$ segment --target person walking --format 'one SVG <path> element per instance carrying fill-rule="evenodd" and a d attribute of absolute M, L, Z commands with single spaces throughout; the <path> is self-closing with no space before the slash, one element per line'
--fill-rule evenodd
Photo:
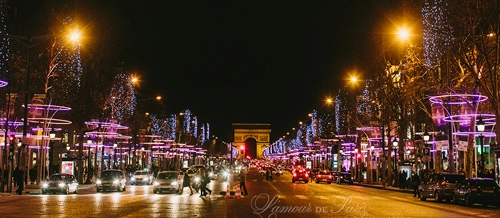
<path fill-rule="evenodd" d="M 243 169 L 241 170 L 240 171 L 239 177 L 240 181 L 240 190 L 244 191 L 244 194 L 243 192 L 240 194 L 244 195 L 248 195 L 247 189 L 246 186 L 246 173 Z"/>
<path fill-rule="evenodd" d="M 193 191 L 191 187 L 191 180 L 189 176 L 186 171 L 186 173 L 184 175 L 183 181 L 183 185 L 181 189 L 180 194 L 183 194 L 183 191 L 185 187 L 189 187 L 189 188 L 191 192 L 190 196 L 191 195 L 193 195 Z"/>
<path fill-rule="evenodd" d="M 415 197 L 419 196 L 418 189 L 419 183 L 420 185 L 420 180 L 419 176 L 415 173 L 413 173 L 412 180 L 411 182 L 414 194 L 413 198 L 414 197 Z"/>
<path fill-rule="evenodd" d="M 21 196 L 24 188 L 24 173 L 23 168 L 16 168 L 16 170 L 14 176 L 15 181 L 18 188 L 16 191 L 16 193 Z"/>
<path fill-rule="evenodd" d="M 206 178 L 206 173 L 205 175 L 204 171 L 200 170 L 199 179 L 200 179 L 199 183 L 200 193 L 200 197 L 203 197 L 207 195 L 206 186 L 207 185 L 205 180 Z"/>

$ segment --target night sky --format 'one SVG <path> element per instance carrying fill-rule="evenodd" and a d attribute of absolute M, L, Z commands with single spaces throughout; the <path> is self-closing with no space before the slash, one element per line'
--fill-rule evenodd
<path fill-rule="evenodd" d="M 386 22 L 386 11 L 398 8 L 384 1 L 389 7 L 382 5 L 377 1 L 354 0 L 304 1 L 245 1 L 234 0 L 230 1 L 160 1 L 139 1 L 129 6 L 123 21 L 128 22 L 123 36 L 127 46 L 124 50 L 129 65 L 133 65 L 142 80 L 141 91 L 145 93 L 157 93 L 163 95 L 169 113 L 177 113 L 189 108 L 201 121 L 211 123 L 211 132 L 223 140 L 230 140 L 231 123 L 270 123 L 272 128 L 272 142 L 303 121 L 312 110 L 325 107 L 324 99 L 335 94 L 350 71 L 357 69 L 362 73 L 372 58 L 372 38 L 374 27 L 380 22 Z"/>

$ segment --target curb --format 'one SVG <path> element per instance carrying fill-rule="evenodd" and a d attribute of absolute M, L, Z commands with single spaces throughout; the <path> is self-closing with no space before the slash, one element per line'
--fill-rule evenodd
<path fill-rule="evenodd" d="M 413 190 L 406 189 L 402 189 L 394 188 L 388 186 L 386 187 L 374 185 L 367 184 L 361 183 L 354 183 L 353 185 L 361 186 L 371 188 L 383 190 L 399 192 L 407 193 L 409 194 L 413 194 Z"/>

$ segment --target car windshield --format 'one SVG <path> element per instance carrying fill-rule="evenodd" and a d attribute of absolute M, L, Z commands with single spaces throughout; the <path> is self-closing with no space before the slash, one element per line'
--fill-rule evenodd
<path fill-rule="evenodd" d="M 149 173 L 145 171 L 138 171 L 140 172 L 135 172 L 135 175 L 148 175 Z"/>
<path fill-rule="evenodd" d="M 49 180 L 54 181 L 62 180 L 63 179 L 61 175 L 53 175 L 51 176 L 50 176 Z"/>
<path fill-rule="evenodd" d="M 178 178 L 177 174 L 171 173 L 162 173 L 164 174 L 159 174 L 158 177 L 158 179 L 176 179 Z"/>
<path fill-rule="evenodd" d="M 472 180 L 471 182 L 471 186 L 475 187 L 488 188 L 498 187 L 498 186 L 494 180 Z"/>
<path fill-rule="evenodd" d="M 330 175 L 330 173 L 326 171 L 322 171 L 321 173 L 320 171 L 320 175 Z"/>
<path fill-rule="evenodd" d="M 119 177 L 120 175 L 120 173 L 118 172 L 103 172 L 101 176 L 103 177 L 101 178 L 108 178 Z"/>
<path fill-rule="evenodd" d="M 465 175 L 445 175 L 444 177 L 444 181 L 448 183 L 459 183 L 465 180 Z"/>

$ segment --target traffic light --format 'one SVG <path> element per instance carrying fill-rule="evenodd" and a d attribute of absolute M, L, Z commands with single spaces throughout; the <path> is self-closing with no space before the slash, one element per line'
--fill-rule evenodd
<path fill-rule="evenodd" d="M 12 135 L 8 137 L 8 142 L 11 146 L 12 145 L 15 143 L 15 136 Z"/>

